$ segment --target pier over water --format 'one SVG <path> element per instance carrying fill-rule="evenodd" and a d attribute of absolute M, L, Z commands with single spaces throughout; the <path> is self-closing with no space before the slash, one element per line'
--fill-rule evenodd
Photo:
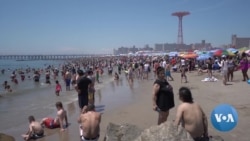
<path fill-rule="evenodd" d="M 15 60 L 19 61 L 38 60 L 61 60 L 72 59 L 83 58 L 94 57 L 105 56 L 108 54 L 84 54 L 80 55 L 0 55 L 0 60 Z"/>

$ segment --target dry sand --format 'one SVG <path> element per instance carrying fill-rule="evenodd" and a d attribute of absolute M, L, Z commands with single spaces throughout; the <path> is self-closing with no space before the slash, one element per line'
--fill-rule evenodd
<path fill-rule="evenodd" d="M 220 79 L 218 82 L 201 82 L 201 80 L 205 78 L 206 74 L 198 76 L 196 72 L 187 73 L 189 83 L 180 83 L 180 73 L 172 73 L 175 80 L 170 82 L 174 88 L 175 96 L 175 102 L 176 106 L 170 111 L 170 115 L 168 119 L 170 121 L 174 120 L 176 112 L 176 109 L 180 102 L 179 102 L 177 93 L 179 88 L 182 86 L 186 86 L 190 88 L 192 92 L 195 102 L 199 103 L 204 110 L 208 118 L 209 124 L 209 135 L 219 135 L 225 139 L 225 141 L 250 141 L 250 121 L 249 123 L 250 115 L 250 86 L 245 82 L 241 81 L 242 77 L 239 71 L 235 73 L 235 82 L 228 82 L 232 85 L 222 86 L 221 77 L 218 73 L 214 75 Z M 112 103 L 107 103 L 104 105 L 110 105 L 111 108 L 106 108 L 102 117 L 101 128 L 101 134 L 99 140 L 103 140 L 106 130 L 106 128 L 109 122 L 112 122 L 117 124 L 126 123 L 134 124 L 143 129 L 147 128 L 157 123 L 157 113 L 152 110 L 152 86 L 154 79 L 152 75 L 150 80 L 136 80 L 135 84 L 136 83 L 140 83 L 137 87 L 131 90 L 128 86 L 126 92 L 123 88 L 121 92 L 129 95 L 133 95 L 132 100 L 126 104 L 122 104 L 119 106 L 114 106 L 112 107 Z M 222 103 L 227 103 L 233 105 L 237 109 L 239 117 L 239 121 L 237 127 L 233 130 L 229 132 L 224 133 L 220 132 L 213 128 L 211 124 L 210 117 L 210 113 L 212 112 L 213 108 Z M 76 122 L 79 112 L 78 110 L 74 110 L 70 112 L 69 119 L 70 125 L 66 132 L 61 132 L 57 129 L 53 130 L 46 129 L 46 136 L 38 141 L 74 141 L 79 140 L 79 136 L 78 123 Z M 72 103 L 74 107 L 78 108 L 77 103 Z"/>

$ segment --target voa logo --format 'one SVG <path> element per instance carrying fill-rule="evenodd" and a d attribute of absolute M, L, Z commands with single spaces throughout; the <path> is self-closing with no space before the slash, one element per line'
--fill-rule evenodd
<path fill-rule="evenodd" d="M 214 108 L 211 114 L 211 121 L 213 126 L 218 130 L 223 132 L 227 132 L 230 131 L 235 128 L 238 122 L 238 115 L 236 109 L 232 106 L 228 104 L 221 104 Z"/>
<path fill-rule="evenodd" d="M 215 118 L 217 122 L 234 122 L 234 119 L 232 114 L 226 114 L 228 115 L 220 114 L 214 114 Z"/>

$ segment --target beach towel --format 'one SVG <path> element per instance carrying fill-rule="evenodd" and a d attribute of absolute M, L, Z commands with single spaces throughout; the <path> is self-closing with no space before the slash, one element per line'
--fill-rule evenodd
<path fill-rule="evenodd" d="M 205 78 L 202 80 L 200 81 L 205 82 L 217 82 L 219 80 L 217 78 L 213 77 L 211 78 Z"/>

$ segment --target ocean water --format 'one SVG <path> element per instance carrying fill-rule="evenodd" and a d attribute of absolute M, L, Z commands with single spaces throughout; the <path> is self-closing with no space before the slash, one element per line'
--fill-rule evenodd
<path fill-rule="evenodd" d="M 64 82 L 61 75 L 57 78 L 62 86 L 62 91 L 59 96 L 55 96 L 55 82 L 51 76 L 51 83 L 50 85 L 43 83 L 45 82 L 45 78 L 44 74 L 42 75 L 39 83 L 35 83 L 32 79 L 26 79 L 22 82 L 20 76 L 17 77 L 19 82 L 18 84 L 15 84 L 10 81 L 11 72 L 15 69 L 31 67 L 32 68 L 45 68 L 49 65 L 53 65 L 58 68 L 65 62 L 59 61 L 28 61 L 0 60 L 0 69 L 4 69 L 6 70 L 5 74 L 0 74 L 0 84 L 7 80 L 11 86 L 14 92 L 6 92 L 1 85 L 0 94 L 0 132 L 6 133 L 10 135 L 19 135 L 25 132 L 23 128 L 27 126 L 27 117 L 30 115 L 34 115 L 36 119 L 40 120 L 44 117 L 55 117 L 56 109 L 54 104 L 58 101 L 62 101 L 65 108 L 68 112 L 68 116 L 70 116 L 74 113 L 79 111 L 79 108 L 77 104 L 75 104 L 77 101 L 77 93 L 73 89 L 70 91 L 66 91 Z M 104 74 L 101 78 L 101 83 L 96 85 L 96 94 L 95 94 L 97 106 L 105 107 L 104 109 L 100 109 L 100 112 L 105 112 L 106 109 L 111 109 L 121 104 L 125 104 L 134 99 L 132 90 L 125 77 L 121 75 L 121 79 L 117 82 L 113 81 L 113 76 L 106 75 L 108 71 L 104 70 Z M 133 88 L 135 88 L 139 85 L 135 82 Z M 20 139 L 20 136 L 15 137 Z M 27 75 L 32 75 L 30 74 L 24 74 Z"/>
<path fill-rule="evenodd" d="M 22 68 L 24 69 L 28 67 L 33 68 L 44 68 L 48 66 L 48 65 L 52 65 L 57 66 L 64 63 L 64 61 L 58 60 L 34 60 L 24 61 L 8 60 L 0 60 L 0 69 L 9 69 L 13 70 L 14 69 L 18 69 Z"/>
<path fill-rule="evenodd" d="M 19 91 L 31 89 L 36 88 L 40 85 L 35 84 L 32 80 L 28 81 L 28 77 L 29 75 L 32 79 L 33 73 L 33 72 L 28 73 L 25 74 L 26 80 L 22 82 L 21 83 L 21 79 L 20 75 L 17 75 L 17 79 L 19 83 L 20 84 L 16 85 L 13 83 L 11 83 L 10 79 L 11 73 L 15 70 L 24 70 L 28 68 L 35 69 L 44 69 L 48 67 L 49 65 L 58 68 L 64 63 L 63 61 L 41 60 L 29 61 L 25 61 L 7 60 L 0 60 L 0 70 L 5 69 L 5 73 L 4 74 L 0 73 L 0 82 L 2 85 L 4 81 L 8 81 L 9 85 L 13 88 L 13 91 Z M 0 94 L 6 93 L 3 87 L 0 87 Z M 41 78 L 41 82 L 45 82 L 45 77 L 42 76 Z"/>

